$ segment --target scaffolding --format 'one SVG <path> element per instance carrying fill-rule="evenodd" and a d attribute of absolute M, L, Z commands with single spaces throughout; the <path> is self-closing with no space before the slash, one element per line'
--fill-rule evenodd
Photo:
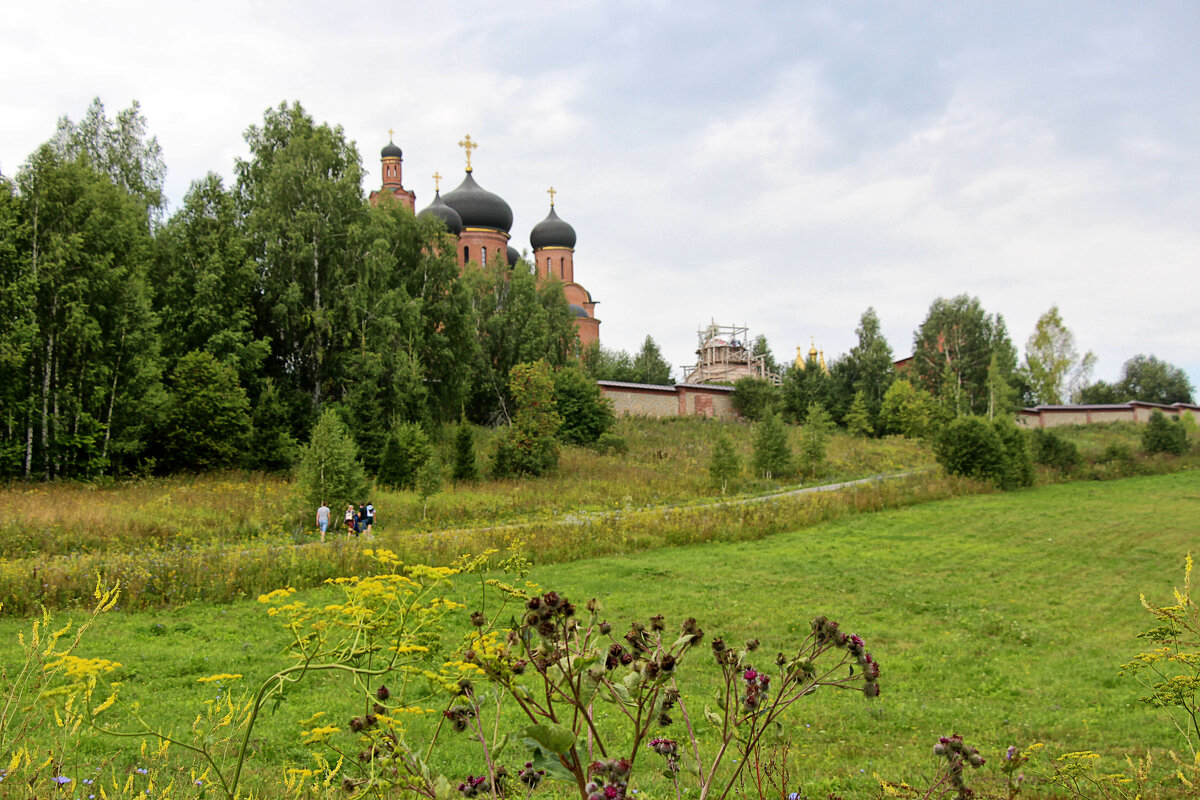
<path fill-rule="evenodd" d="M 753 377 L 767 380 L 776 385 L 782 383 L 779 375 L 767 370 L 765 354 L 755 355 L 752 350 L 748 326 L 720 326 L 713 320 L 708 326 L 698 331 L 697 362 L 693 365 L 683 365 L 684 383 L 699 384 L 732 383 L 743 377 Z"/>

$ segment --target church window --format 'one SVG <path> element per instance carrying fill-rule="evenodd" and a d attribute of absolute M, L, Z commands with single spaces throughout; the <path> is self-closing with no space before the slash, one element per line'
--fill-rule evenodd
<path fill-rule="evenodd" d="M 565 279 L 565 256 L 560 259 L 560 278 Z"/>
<path fill-rule="evenodd" d="M 464 246 L 463 254 L 463 258 L 464 264 L 469 261 L 469 246 Z"/>
<path fill-rule="evenodd" d="M 481 259 L 480 261 L 481 265 L 486 265 L 487 261 L 487 252 L 486 247 L 481 247 Z"/>

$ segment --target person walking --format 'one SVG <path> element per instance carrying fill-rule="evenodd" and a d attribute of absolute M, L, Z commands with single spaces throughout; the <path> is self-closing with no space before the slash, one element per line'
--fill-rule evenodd
<path fill-rule="evenodd" d="M 326 534 L 330 521 L 330 510 L 323 500 L 316 513 L 316 523 L 320 531 L 321 541 L 324 544 Z"/>
<path fill-rule="evenodd" d="M 369 502 L 366 506 L 367 522 L 367 526 L 366 530 L 368 534 L 371 534 L 375 520 L 376 513 L 373 504 Z"/>
<path fill-rule="evenodd" d="M 348 504 L 345 514 L 344 519 L 347 530 L 347 539 L 353 533 L 355 532 L 355 522 L 356 516 L 353 504 Z"/>

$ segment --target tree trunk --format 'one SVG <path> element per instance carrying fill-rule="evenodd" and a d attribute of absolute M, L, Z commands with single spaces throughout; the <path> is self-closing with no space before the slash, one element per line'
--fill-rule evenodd
<path fill-rule="evenodd" d="M 29 479 L 31 471 L 33 448 L 33 428 L 32 417 L 34 404 L 32 394 L 36 376 L 34 364 L 31 359 L 29 370 L 29 393 L 26 406 L 26 425 L 24 469 L 24 478 Z"/>
<path fill-rule="evenodd" d="M 115 401 L 119 371 L 125 339 L 125 330 L 122 331 L 120 344 L 114 369 L 113 379 L 109 402 L 106 416 L 104 441 L 101 455 L 102 459 L 107 457 L 107 451 L 109 446 L 111 431 L 111 423 Z"/>
<path fill-rule="evenodd" d="M 320 327 L 322 323 L 319 275 L 319 254 L 317 237 L 312 238 L 313 252 L 313 264 L 314 316 L 315 323 L 314 327 L 313 376 L 313 397 L 315 405 L 319 405 L 321 397 L 320 386 L 321 364 L 321 332 Z"/>
<path fill-rule="evenodd" d="M 41 402 L 41 442 L 42 452 L 43 478 L 49 478 L 50 457 L 49 452 L 49 400 L 51 373 L 51 368 L 54 338 L 52 333 L 46 344 L 42 383 Z"/>

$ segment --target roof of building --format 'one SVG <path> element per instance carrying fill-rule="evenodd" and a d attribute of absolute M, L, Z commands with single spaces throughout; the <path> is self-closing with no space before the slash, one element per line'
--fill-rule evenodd
<path fill-rule="evenodd" d="M 1030 408 L 1021 409 L 1020 413 L 1031 414 L 1037 414 L 1043 412 L 1104 411 L 1126 410 L 1134 407 L 1141 407 L 1174 410 L 1184 409 L 1189 410 L 1200 410 L 1200 405 L 1185 403 L 1163 404 L 1146 401 L 1135 400 L 1122 403 L 1108 404 L 1045 405 L 1040 405 Z"/>
<path fill-rule="evenodd" d="M 431 204 L 418 214 L 419 218 L 432 217 L 439 219 L 450 233 L 457 235 L 461 233 L 464 227 L 462 218 L 457 212 L 443 201 L 439 192 L 435 192 L 435 197 Z"/>
<path fill-rule="evenodd" d="M 507 261 L 508 265 L 511 267 L 515 266 L 518 262 L 521 254 L 512 245 L 508 245 L 506 253 Z"/>
<path fill-rule="evenodd" d="M 597 384 L 601 386 L 616 389 L 623 388 L 666 391 L 675 392 L 681 389 L 723 392 L 731 392 L 735 390 L 733 386 L 717 384 L 702 384 L 686 383 L 664 384 L 651 384 L 604 380 L 598 380 Z"/>
<path fill-rule="evenodd" d="M 530 234 L 530 242 L 534 250 L 550 247 L 561 247 L 573 249 L 576 243 L 576 232 L 572 226 L 557 216 L 554 206 L 552 204 L 549 213 L 545 219 L 535 225 Z"/>
<path fill-rule="evenodd" d="M 402 150 L 391 141 L 381 149 L 381 158 L 402 158 Z"/>
<path fill-rule="evenodd" d="M 499 196 L 480 187 L 475 181 L 471 172 L 467 172 L 463 182 L 455 189 L 443 197 L 444 202 L 459 214 L 465 228 L 490 228 L 509 233 L 513 219 L 511 207 Z"/>

